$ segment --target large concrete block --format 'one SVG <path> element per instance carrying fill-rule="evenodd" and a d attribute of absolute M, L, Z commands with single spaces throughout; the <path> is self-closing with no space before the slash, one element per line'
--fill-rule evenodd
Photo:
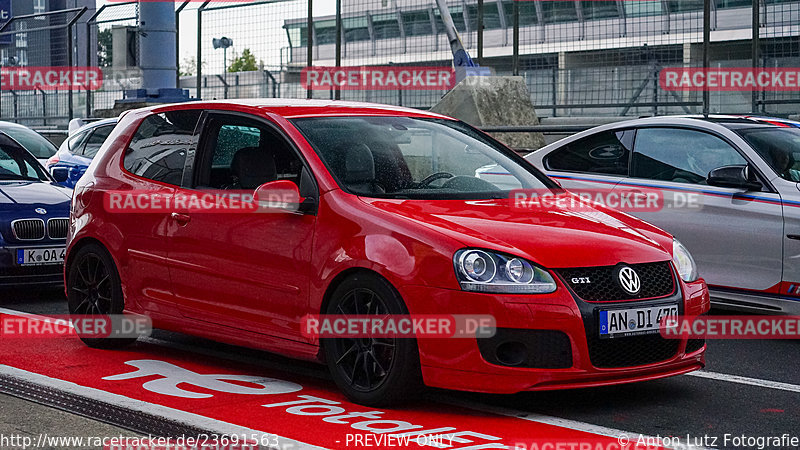
<path fill-rule="evenodd" d="M 514 76 L 487 76 L 485 77 L 469 77 L 459 83 L 436 104 L 431 111 L 459 119 L 476 127 L 491 126 L 534 126 L 539 124 L 527 87 L 522 77 Z M 542 133 L 526 132 L 528 133 L 491 133 L 494 137 L 514 149 L 534 150 L 546 145 Z"/>

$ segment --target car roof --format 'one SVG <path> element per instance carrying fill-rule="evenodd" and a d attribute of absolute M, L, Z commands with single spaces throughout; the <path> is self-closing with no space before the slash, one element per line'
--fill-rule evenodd
<path fill-rule="evenodd" d="M 109 119 L 104 119 L 91 122 L 84 125 L 72 131 L 69 135 L 72 136 L 76 134 L 90 129 L 102 126 L 111 124 L 115 124 L 118 122 L 118 118 L 113 118 Z"/>
<path fill-rule="evenodd" d="M 442 115 L 417 109 L 389 105 L 360 102 L 329 100 L 290 99 L 238 99 L 232 100 L 202 101 L 168 105 L 159 105 L 141 109 L 140 111 L 150 111 L 157 113 L 180 106 L 203 109 L 229 109 L 248 110 L 254 113 L 272 113 L 287 118 L 346 116 L 368 115 L 403 116 L 452 119 Z"/>
<path fill-rule="evenodd" d="M 702 115 L 682 115 L 660 116 L 637 119 L 631 121 L 617 122 L 616 125 L 625 124 L 635 125 L 646 124 L 655 124 L 664 125 L 672 123 L 677 124 L 690 124 L 694 122 L 699 124 L 706 123 L 716 124 L 732 130 L 747 128 L 768 127 L 800 127 L 800 122 L 794 121 L 787 119 L 764 116 L 740 115 L 711 114 L 706 116 Z"/>
<path fill-rule="evenodd" d="M 5 129 L 13 128 L 20 129 L 26 129 L 31 130 L 31 128 L 27 127 L 27 126 L 12 122 L 4 121 L 0 121 L 0 130 Z"/>

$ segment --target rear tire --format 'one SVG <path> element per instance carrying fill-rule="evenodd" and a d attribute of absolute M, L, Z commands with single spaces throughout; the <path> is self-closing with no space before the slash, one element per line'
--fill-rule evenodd
<path fill-rule="evenodd" d="M 412 400 L 423 388 L 417 342 L 415 338 L 388 338 L 369 337 L 365 338 L 329 338 L 321 340 L 327 366 L 337 386 L 351 401 L 363 405 L 377 407 L 395 405 Z M 390 315 L 409 314 L 400 296 L 388 281 L 376 275 L 365 273 L 359 273 L 346 279 L 336 288 L 324 313 L 338 315 Z"/>
<path fill-rule="evenodd" d="M 114 262 L 104 247 L 97 244 L 91 243 L 79 249 L 69 265 L 66 278 L 67 301 L 70 315 L 77 316 L 84 316 L 88 315 L 103 316 L 114 314 L 122 314 L 124 307 L 124 301 L 120 278 Z M 79 335 L 80 339 L 89 347 L 103 349 L 116 349 L 128 346 L 135 342 L 136 338 L 96 338 Z"/>

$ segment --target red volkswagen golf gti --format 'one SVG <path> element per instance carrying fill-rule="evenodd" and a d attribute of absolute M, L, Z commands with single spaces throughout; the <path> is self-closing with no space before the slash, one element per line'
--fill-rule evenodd
<path fill-rule="evenodd" d="M 423 385 L 452 389 L 496 393 L 596 386 L 655 379 L 703 368 L 705 344 L 702 340 L 664 338 L 654 317 L 704 314 L 709 308 L 708 290 L 686 249 L 669 234 L 625 214 L 598 206 L 558 206 L 533 210 L 517 207 L 509 199 L 508 186 L 571 196 L 504 145 L 459 121 L 419 110 L 355 103 L 291 100 L 257 102 L 203 102 L 152 107 L 126 113 L 74 190 L 65 274 L 69 308 L 73 315 L 139 314 L 149 316 L 157 327 L 327 364 L 334 381 L 353 402 L 384 406 L 410 397 Z M 441 336 L 314 336 L 301 329 L 307 315 L 418 317 L 437 315 L 493 316 L 496 328 L 491 336 L 456 338 Z M 210 192 L 227 199 L 226 193 L 252 193 L 258 212 L 191 208 L 177 199 Z M 144 193 L 161 200 L 158 207 L 138 202 L 111 204 L 108 193 Z M 476 176 L 479 167 L 498 165 L 510 174 L 501 188 Z M 130 344 L 130 339 L 83 338 L 89 346 L 109 348 Z M 263 192 L 278 192 L 297 201 L 261 202 Z"/>

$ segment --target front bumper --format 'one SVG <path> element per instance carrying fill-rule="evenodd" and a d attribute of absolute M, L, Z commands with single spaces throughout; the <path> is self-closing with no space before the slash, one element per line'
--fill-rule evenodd
<path fill-rule="evenodd" d="M 422 338 L 418 340 L 423 377 L 426 385 L 450 389 L 492 393 L 514 393 L 523 391 L 589 387 L 649 380 L 685 373 L 704 368 L 704 341 L 682 339 L 668 340 L 656 335 L 598 340 L 596 310 L 616 306 L 635 307 L 656 305 L 673 302 L 678 304 L 680 315 L 694 316 L 706 313 L 710 306 L 707 286 L 703 280 L 686 284 L 676 278 L 676 291 L 672 295 L 658 299 L 623 302 L 586 302 L 577 297 L 562 282 L 554 293 L 545 295 L 493 295 L 419 286 L 405 286 L 400 290 L 412 314 L 440 314 L 442 310 L 454 314 L 492 314 L 496 319 L 498 333 L 492 345 L 479 344 L 478 339 L 464 338 Z M 492 354 L 504 340 L 523 341 L 529 355 L 524 364 L 512 366 L 501 364 Z"/>
<path fill-rule="evenodd" d="M 9 247 L 11 246 L 0 247 L 0 287 L 12 286 L 33 285 L 52 287 L 57 287 L 63 285 L 63 264 L 21 266 L 16 264 L 16 250 L 19 248 L 38 248 L 36 247 L 48 248 L 64 246 L 63 242 L 59 243 L 39 244 Z"/>

